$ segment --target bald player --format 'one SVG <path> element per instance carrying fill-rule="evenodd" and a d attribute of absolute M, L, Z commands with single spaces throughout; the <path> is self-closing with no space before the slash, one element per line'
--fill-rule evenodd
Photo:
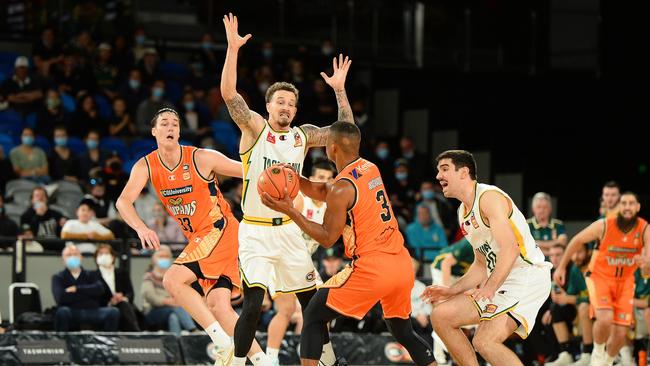
<path fill-rule="evenodd" d="M 414 283 L 414 274 L 410 257 L 406 248 L 384 186 L 379 170 L 375 164 L 359 156 L 360 132 L 356 125 L 340 121 L 331 125 L 326 145 L 327 157 L 335 163 L 339 173 L 332 184 L 312 182 L 301 176 L 300 187 L 305 195 L 316 200 L 325 201 L 327 205 L 322 224 L 310 221 L 297 210 L 286 194 L 283 200 L 275 200 L 266 193 L 262 194 L 262 202 L 273 210 L 286 214 L 307 234 L 326 248 L 331 247 L 342 234 L 347 256 L 354 259 L 352 263 L 325 283 L 316 293 L 305 310 L 300 352 L 303 365 L 317 366 L 324 340 L 322 329 L 331 320 L 341 315 L 361 319 L 379 300 L 388 328 L 394 336 L 408 351 L 415 363 L 419 365 L 435 365 L 432 349 L 414 331 L 410 322 L 411 302 L 410 293 Z"/>

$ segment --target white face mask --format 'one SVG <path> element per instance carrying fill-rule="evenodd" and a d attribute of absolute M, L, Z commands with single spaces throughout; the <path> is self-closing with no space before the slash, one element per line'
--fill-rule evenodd
<path fill-rule="evenodd" d="M 107 267 L 111 266 L 113 262 L 113 256 L 110 254 L 100 254 L 99 256 L 98 254 L 96 261 L 98 265 L 98 266 Z"/>

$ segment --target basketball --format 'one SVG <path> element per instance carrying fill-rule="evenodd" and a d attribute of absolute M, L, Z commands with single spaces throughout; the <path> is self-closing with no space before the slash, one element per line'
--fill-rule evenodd
<path fill-rule="evenodd" d="M 292 169 L 279 165 L 272 165 L 263 171 L 260 175 L 258 181 L 257 188 L 260 195 L 265 192 L 275 199 L 279 199 L 284 198 L 285 187 L 291 199 L 295 198 L 299 190 L 299 177 Z"/>

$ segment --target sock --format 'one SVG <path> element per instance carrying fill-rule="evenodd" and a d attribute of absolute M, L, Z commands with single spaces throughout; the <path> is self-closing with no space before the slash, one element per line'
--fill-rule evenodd
<path fill-rule="evenodd" d="M 269 364 L 267 355 L 260 351 L 260 352 L 257 353 L 249 357 L 254 366 L 264 366 Z M 276 356 L 277 358 L 277 354 L 276 352 Z"/>
<path fill-rule="evenodd" d="M 272 348 L 267 346 L 266 351 L 266 355 L 268 355 L 271 360 L 274 360 L 278 358 L 279 356 L 279 349 L 275 348 Z"/>
<path fill-rule="evenodd" d="M 331 341 L 323 345 L 323 349 L 322 354 L 320 360 L 321 363 L 326 366 L 331 366 L 335 364 L 336 362 L 336 356 L 333 349 Z"/>
<path fill-rule="evenodd" d="M 605 356 L 605 343 L 601 344 L 594 343 L 593 345 L 594 349 L 593 350 L 593 354 L 596 355 L 603 357 Z"/>
<path fill-rule="evenodd" d="M 232 345 L 231 338 L 227 335 L 223 329 L 217 321 L 208 326 L 205 330 L 210 337 L 212 341 L 216 346 L 221 347 L 229 347 Z"/>
<path fill-rule="evenodd" d="M 561 352 L 569 352 L 570 344 L 569 342 L 563 342 L 559 344 L 561 345 L 560 346 Z"/>
<path fill-rule="evenodd" d="M 626 365 L 629 364 L 633 364 L 634 362 L 634 358 L 632 353 L 633 351 L 631 347 L 629 346 L 623 346 L 620 350 L 621 359 L 621 363 Z"/>
<path fill-rule="evenodd" d="M 593 351 L 593 344 L 582 344 L 582 353 L 584 353 L 591 354 Z"/>
<path fill-rule="evenodd" d="M 231 362 L 231 366 L 245 366 L 246 362 L 246 357 L 238 357 L 234 356 Z"/>
<path fill-rule="evenodd" d="M 614 361 L 614 357 L 613 357 L 609 355 L 607 355 L 606 358 L 606 365 L 608 366 L 612 366 Z"/>

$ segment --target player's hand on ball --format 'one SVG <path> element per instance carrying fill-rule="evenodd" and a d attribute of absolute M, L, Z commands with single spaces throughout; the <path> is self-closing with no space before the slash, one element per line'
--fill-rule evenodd
<path fill-rule="evenodd" d="M 140 238 L 143 249 L 151 249 L 158 250 L 160 247 L 160 241 L 155 231 L 152 230 L 146 227 L 137 230 L 138 237 Z"/>
<path fill-rule="evenodd" d="M 483 285 L 478 288 L 466 291 L 465 294 L 472 297 L 476 301 L 483 301 L 485 300 L 492 301 L 494 297 L 496 290 L 491 287 L 492 286 L 487 285 Z"/>
<path fill-rule="evenodd" d="M 445 300 L 450 297 L 454 295 L 454 292 L 448 286 L 436 285 L 433 285 L 426 287 L 422 294 L 421 293 L 420 298 L 426 302 L 430 303 L 434 303 Z"/>
<path fill-rule="evenodd" d="M 272 197 L 266 192 L 261 192 L 260 196 L 263 204 L 275 211 L 280 212 L 286 214 L 293 208 L 293 201 L 290 197 L 285 186 L 284 192 L 284 196 L 280 199 L 276 199 Z"/>
<path fill-rule="evenodd" d="M 344 60 L 342 53 L 338 58 L 334 57 L 332 65 L 333 73 L 331 77 L 327 76 L 326 72 L 321 72 L 320 74 L 328 85 L 329 85 L 335 90 L 340 90 L 344 89 L 345 85 L 346 76 L 352 61 L 346 56 Z"/>
<path fill-rule="evenodd" d="M 243 37 L 240 36 L 238 32 L 238 18 L 231 13 L 227 14 L 229 15 L 224 15 L 223 21 L 226 32 L 228 46 L 233 48 L 238 49 L 246 43 L 252 36 L 251 34 L 247 34 Z"/>

